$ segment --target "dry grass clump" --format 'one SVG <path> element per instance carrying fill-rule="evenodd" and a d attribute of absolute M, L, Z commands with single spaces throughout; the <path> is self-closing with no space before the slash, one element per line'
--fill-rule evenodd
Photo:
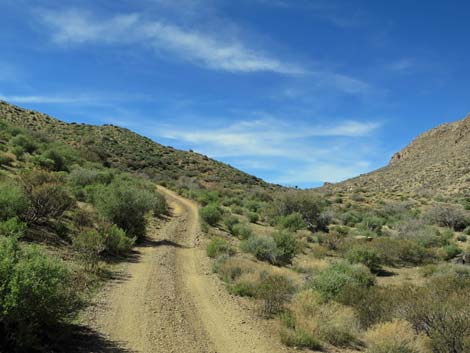
<path fill-rule="evenodd" d="M 426 339 L 421 335 L 417 335 L 412 326 L 409 322 L 405 320 L 396 319 L 390 322 L 380 323 L 370 328 L 364 335 L 364 341 L 368 347 L 366 353 L 425 353 L 429 352 L 426 347 Z"/>
<path fill-rule="evenodd" d="M 353 346 L 358 342 L 359 324 L 356 314 L 353 309 L 333 301 L 325 302 L 318 293 L 312 290 L 305 290 L 297 294 L 288 307 L 288 311 L 284 318 L 284 323 L 290 330 L 283 333 L 284 343 L 292 345 L 292 341 L 298 340 L 297 346 L 310 347 L 313 341 L 318 343 L 323 341 L 338 347 L 349 347 Z M 300 341 L 309 343 L 302 346 Z"/>

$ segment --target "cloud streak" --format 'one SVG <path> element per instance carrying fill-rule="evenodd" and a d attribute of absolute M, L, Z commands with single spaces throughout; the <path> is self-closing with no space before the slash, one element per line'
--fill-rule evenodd
<path fill-rule="evenodd" d="M 224 38 L 209 34 L 187 29 L 159 21 L 152 21 L 146 20 L 139 14 L 131 14 L 119 15 L 106 19 L 98 19 L 89 12 L 75 9 L 71 9 L 61 12 L 42 10 L 38 12 L 40 21 L 51 29 L 52 39 L 56 44 L 66 46 L 90 43 L 123 44 L 138 44 L 152 48 L 159 52 L 173 55 L 184 61 L 188 61 L 207 68 L 232 72 L 272 72 L 283 74 L 296 75 L 306 73 L 302 68 L 251 48 L 233 38 Z"/>
<path fill-rule="evenodd" d="M 380 128 L 381 124 L 376 122 L 364 122 L 353 120 L 342 121 L 335 124 L 313 126 L 305 123 L 290 124 L 277 119 L 265 118 L 251 121 L 241 121 L 225 127 L 217 128 L 186 129 L 174 125 L 160 126 L 153 131 L 152 136 L 183 142 L 195 150 L 213 157 L 223 159 L 232 163 L 239 168 L 262 171 L 267 170 L 271 176 L 270 181 L 290 185 L 298 183 L 310 185 L 326 181 L 335 182 L 355 176 L 370 169 L 369 159 L 372 145 L 368 139 Z"/>

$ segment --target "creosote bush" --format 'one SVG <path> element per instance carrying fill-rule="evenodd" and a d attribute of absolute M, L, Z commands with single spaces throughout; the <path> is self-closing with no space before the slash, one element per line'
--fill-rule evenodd
<path fill-rule="evenodd" d="M 215 226 L 222 218 L 222 213 L 218 205 L 214 203 L 208 205 L 201 208 L 200 211 L 200 216 L 203 221 L 212 226 Z"/>
<path fill-rule="evenodd" d="M 378 324 L 370 328 L 364 335 L 364 340 L 367 346 L 366 353 L 426 353 L 425 346 L 425 338 L 421 335 L 417 335 L 411 324 L 405 320 L 395 319 L 392 321 Z"/>
<path fill-rule="evenodd" d="M 308 343 L 303 347 L 308 347 L 313 342 L 319 344 L 323 341 L 338 347 L 346 347 L 353 346 L 358 342 L 359 324 L 355 313 L 353 309 L 333 301 L 326 302 L 319 294 L 312 290 L 306 290 L 296 294 L 288 308 L 284 323 L 290 331 L 293 337 L 300 336 L 303 342 Z"/>
<path fill-rule="evenodd" d="M 46 335 L 61 323 L 70 319 L 74 313 L 79 302 L 77 293 L 73 288 L 71 273 L 63 263 L 46 255 L 33 246 L 21 246 L 15 237 L 0 238 L 0 351 L 17 352 L 28 352 L 39 347 Z"/>
<path fill-rule="evenodd" d="M 207 246 L 206 251 L 208 256 L 214 258 L 215 258 L 223 254 L 228 255 L 230 255 L 229 256 L 234 254 L 234 250 L 233 249 L 227 241 L 221 238 L 215 238 L 211 240 Z"/>
<path fill-rule="evenodd" d="M 144 238 L 146 231 L 146 215 L 151 211 L 155 212 L 157 205 L 162 200 L 157 196 L 156 191 L 147 189 L 134 182 L 124 179 L 119 180 L 115 180 L 108 185 L 98 188 L 96 192 L 95 203 L 98 210 L 107 220 L 115 224 L 120 228 L 124 230 L 129 237 Z"/>
<path fill-rule="evenodd" d="M 269 274 L 262 278 L 258 285 L 257 292 L 257 297 L 263 300 L 262 314 L 265 316 L 270 317 L 283 311 L 285 305 L 289 300 L 295 289 L 291 282 L 285 276 L 274 274 Z"/>
<path fill-rule="evenodd" d="M 382 270 L 381 263 L 382 262 L 380 256 L 377 251 L 373 248 L 366 245 L 357 245 L 353 247 L 346 253 L 345 258 L 350 262 L 354 264 L 355 263 L 363 264 L 369 268 L 371 272 L 376 273 L 380 272 Z"/>
<path fill-rule="evenodd" d="M 362 288 L 367 288 L 373 286 L 375 283 L 375 278 L 367 267 L 361 264 L 351 264 L 346 261 L 338 261 L 318 273 L 309 283 L 310 287 L 319 292 L 322 297 L 326 300 L 334 299 L 342 295 L 346 291 L 353 291 Z"/>

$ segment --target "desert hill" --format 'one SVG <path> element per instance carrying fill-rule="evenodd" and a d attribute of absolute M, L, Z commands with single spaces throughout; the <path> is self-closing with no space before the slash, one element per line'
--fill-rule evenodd
<path fill-rule="evenodd" d="M 437 195 L 450 196 L 470 196 L 470 115 L 463 119 L 452 123 L 444 124 L 428 131 L 419 136 L 406 147 L 394 155 L 387 166 L 373 172 L 333 185 L 327 185 L 322 189 L 337 192 L 353 192 L 359 190 L 369 193 L 379 195 L 384 198 L 394 198 L 406 195 L 416 197 L 432 197 Z"/>
<path fill-rule="evenodd" d="M 45 114 L 25 109 L 0 101 L 0 118 L 11 125 L 27 129 L 34 132 L 66 143 L 82 151 L 88 160 L 94 160 L 106 166 L 143 174 L 159 182 L 173 183 L 177 181 L 181 183 L 197 183 L 204 187 L 223 188 L 228 185 L 232 189 L 240 188 L 244 190 L 254 188 L 273 189 L 278 187 L 269 184 L 256 177 L 240 171 L 226 164 L 214 160 L 200 154 L 189 151 L 183 151 L 159 144 L 148 138 L 139 135 L 127 129 L 111 125 L 96 126 L 76 123 L 66 123 Z"/>

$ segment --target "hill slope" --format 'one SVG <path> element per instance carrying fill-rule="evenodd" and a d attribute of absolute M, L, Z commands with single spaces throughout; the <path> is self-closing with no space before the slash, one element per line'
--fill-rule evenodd
<path fill-rule="evenodd" d="M 438 194 L 450 196 L 466 196 L 470 194 L 470 115 L 464 119 L 453 123 L 444 124 L 428 131 L 419 136 L 410 144 L 402 150 L 394 155 L 388 166 L 367 174 L 337 184 L 324 186 L 323 190 L 338 192 L 352 192 L 360 189 L 375 194 L 394 196 L 409 195 L 419 197 L 426 197 Z"/>
<path fill-rule="evenodd" d="M 157 181 L 171 183 L 177 181 L 189 183 L 193 180 L 205 187 L 223 188 L 227 186 L 243 189 L 258 187 L 271 189 L 276 187 L 255 177 L 240 171 L 226 164 L 210 159 L 206 156 L 197 153 L 183 151 L 161 145 L 145 137 L 139 135 L 127 129 L 111 125 L 96 126 L 84 124 L 66 123 L 41 113 L 16 107 L 0 100 L 0 119 L 10 124 L 43 134 L 73 146 L 87 155 L 87 159 L 91 159 L 101 162 L 107 166 L 144 174 Z"/>

